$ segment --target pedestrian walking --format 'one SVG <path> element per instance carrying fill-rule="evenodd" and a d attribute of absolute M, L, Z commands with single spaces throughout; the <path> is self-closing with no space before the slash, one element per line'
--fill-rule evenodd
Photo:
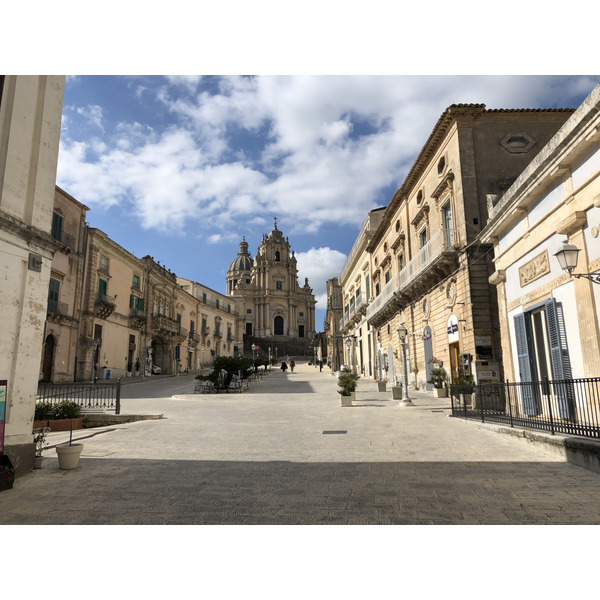
<path fill-rule="evenodd" d="M 290 370 L 293 374 L 294 371 L 295 363 L 293 359 L 290 361 L 289 367 L 290 365 Z"/>
<path fill-rule="evenodd" d="M 321 373 L 322 371 L 323 365 L 323 361 L 321 360 L 319 360 L 319 369 Z"/>
<path fill-rule="evenodd" d="M 285 373 L 288 367 L 285 361 L 285 360 L 281 362 L 281 367 L 280 367 L 283 373 Z"/>

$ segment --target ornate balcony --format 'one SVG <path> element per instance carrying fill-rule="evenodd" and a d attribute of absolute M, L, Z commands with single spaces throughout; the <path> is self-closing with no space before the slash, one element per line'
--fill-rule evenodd
<path fill-rule="evenodd" d="M 174 336 L 178 334 L 180 328 L 178 322 L 163 315 L 156 315 L 152 317 L 151 323 L 152 333 L 157 334 L 163 336 Z"/>
<path fill-rule="evenodd" d="M 144 311 L 139 310 L 135 308 L 131 310 L 129 317 L 129 327 L 136 330 L 140 331 L 145 325 L 147 321 L 147 318 Z"/>
<path fill-rule="evenodd" d="M 105 294 L 99 293 L 95 302 L 95 306 L 94 307 L 96 316 L 100 318 L 105 319 L 115 310 L 116 306 L 116 299 Z"/>
<path fill-rule="evenodd" d="M 403 270 L 392 277 L 377 297 L 372 300 L 366 312 L 366 318 L 372 326 L 379 327 L 388 320 L 399 310 L 416 299 L 450 274 L 458 265 L 458 257 L 457 248 L 459 241 L 458 231 L 454 229 L 439 230 L 419 252 L 409 262 Z"/>

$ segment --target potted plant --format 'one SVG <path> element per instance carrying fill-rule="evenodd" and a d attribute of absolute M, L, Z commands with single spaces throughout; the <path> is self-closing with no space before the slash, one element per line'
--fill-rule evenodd
<path fill-rule="evenodd" d="M 447 379 L 447 374 L 446 370 L 442 367 L 435 367 L 431 372 L 429 381 L 427 383 L 434 385 L 434 396 L 438 398 L 442 398 L 447 397 L 447 391 L 445 386 Z"/>
<path fill-rule="evenodd" d="M 358 373 L 353 373 L 351 369 L 347 367 L 345 367 L 340 374 L 338 378 L 338 384 L 339 388 L 338 392 L 341 396 L 341 406 L 344 407 L 352 406 L 352 403 L 355 399 L 356 384 L 360 376 Z"/>
<path fill-rule="evenodd" d="M 56 446 L 55 450 L 57 454 L 59 463 L 59 468 L 62 470 L 67 470 L 77 468 L 81 453 L 83 449 L 83 444 L 78 443 L 72 444 L 72 433 L 73 429 L 71 426 L 70 433 L 69 443 Z M 71 423 L 74 421 L 71 418 Z"/>
<path fill-rule="evenodd" d="M 140 375 L 140 371 L 141 365 L 139 357 L 136 359 L 135 366 L 135 375 L 136 377 Z"/>
<path fill-rule="evenodd" d="M 81 407 L 75 402 L 65 400 L 54 405 L 51 418 L 49 421 L 48 425 L 52 431 L 67 431 L 70 429 L 81 429 L 83 426 L 83 417 L 81 417 Z"/>
<path fill-rule="evenodd" d="M 35 449 L 34 465 L 33 468 L 36 469 L 42 468 L 43 457 L 42 454 L 44 447 L 48 445 L 46 439 L 47 435 L 50 431 L 50 427 L 42 427 L 33 429 Z"/>

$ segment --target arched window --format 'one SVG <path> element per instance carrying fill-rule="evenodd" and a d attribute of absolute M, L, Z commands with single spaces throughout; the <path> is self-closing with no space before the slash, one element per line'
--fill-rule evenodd
<path fill-rule="evenodd" d="M 274 319 L 274 335 L 284 335 L 284 320 L 282 316 L 276 316 Z"/>
<path fill-rule="evenodd" d="M 277 251 L 275 253 L 275 261 L 280 261 L 280 253 L 281 252 Z"/>

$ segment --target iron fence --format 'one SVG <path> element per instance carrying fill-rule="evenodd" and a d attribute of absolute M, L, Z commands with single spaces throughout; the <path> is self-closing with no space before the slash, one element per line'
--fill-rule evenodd
<path fill-rule="evenodd" d="M 37 392 L 37 403 L 45 402 L 54 405 L 66 400 L 76 402 L 81 408 L 83 412 L 114 410 L 116 415 L 120 414 L 120 404 L 121 382 L 119 378 L 115 381 L 96 383 L 71 383 L 49 384 L 39 384 Z"/>
<path fill-rule="evenodd" d="M 551 380 L 528 382 L 488 384 L 462 386 L 450 385 L 450 392 L 453 416 L 492 422 L 547 431 L 553 434 L 557 433 L 596 438 L 600 438 L 600 378 L 587 378 L 585 379 Z"/>

